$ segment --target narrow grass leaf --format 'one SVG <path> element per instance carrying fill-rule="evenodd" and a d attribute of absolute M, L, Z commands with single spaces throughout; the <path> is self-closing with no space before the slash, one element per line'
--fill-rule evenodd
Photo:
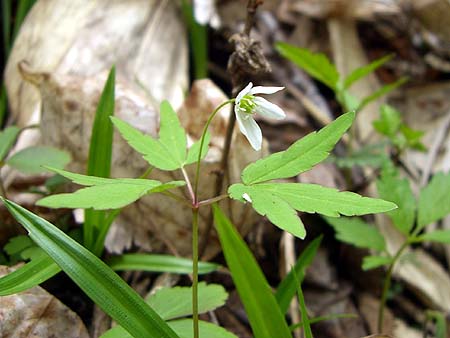
<path fill-rule="evenodd" d="M 132 270 L 154 272 L 164 272 L 182 274 L 188 274 L 192 273 L 192 261 L 188 259 L 168 255 L 146 254 L 122 254 L 124 255 L 110 257 L 106 262 L 113 270 L 120 271 L 128 271 Z M 221 266 L 217 264 L 208 262 L 199 262 L 199 274 L 206 274 L 217 270 Z"/>
<path fill-rule="evenodd" d="M 391 257 L 383 256 L 367 256 L 363 258 L 362 269 L 365 271 L 388 265 L 392 263 L 392 259 Z"/>
<path fill-rule="evenodd" d="M 192 315 L 192 287 L 174 287 L 172 288 L 163 288 L 159 290 L 154 294 L 147 298 L 147 303 L 165 320 L 175 319 Z M 228 294 L 222 286 L 217 284 L 211 284 L 207 285 L 204 281 L 198 284 L 198 309 L 199 313 L 206 313 L 224 305 L 228 297 Z"/>
<path fill-rule="evenodd" d="M 347 319 L 352 318 L 356 319 L 359 317 L 355 314 L 349 313 L 342 313 L 338 314 L 331 314 L 324 316 L 320 316 L 308 319 L 310 324 L 315 324 L 324 321 L 332 320 L 337 319 Z M 303 323 L 302 322 L 289 326 L 291 331 L 294 331 L 295 329 L 303 327 Z"/>
<path fill-rule="evenodd" d="M 446 216 L 450 213 L 450 173 L 445 174 L 443 173 L 437 173 L 426 187 L 421 190 L 418 205 L 418 216 L 417 227 L 415 231 L 419 231 L 427 225 L 439 220 Z"/>
<path fill-rule="evenodd" d="M 348 129 L 356 116 L 352 111 L 341 116 L 331 123 L 317 132 L 311 133 L 296 142 L 284 151 L 276 153 L 253 163 L 247 166 L 242 173 L 242 182 L 248 185 L 275 179 L 288 178 L 309 170 L 315 165 L 323 161 L 329 156 L 330 152 L 342 136 Z"/>
<path fill-rule="evenodd" d="M 344 83 L 344 88 L 346 89 L 348 88 L 357 81 L 365 77 L 380 67 L 393 58 L 394 54 L 390 54 L 383 57 L 374 61 L 371 63 L 362 67 L 360 67 L 354 70 L 345 78 Z"/>
<path fill-rule="evenodd" d="M 8 158 L 5 163 L 15 169 L 27 174 L 35 174 L 49 171 L 43 166 L 48 166 L 58 168 L 62 168 L 69 163 L 71 159 L 69 154 L 66 152 L 52 147 L 42 146 L 35 146 L 26 148 L 16 153 Z"/>
<path fill-rule="evenodd" d="M 50 223 L 18 205 L 10 201 L 2 199 L 11 214 L 28 230 L 30 236 L 60 267 L 94 302 L 135 337 L 174 338 L 178 336 L 167 325 L 155 311 L 148 306 L 142 298 L 105 264 L 93 254 Z"/>
<path fill-rule="evenodd" d="M 14 144 L 21 129 L 15 126 L 12 126 L 7 128 L 0 132 L 0 161 L 4 161 L 3 160 L 7 155 Z"/>
<path fill-rule="evenodd" d="M 275 293 L 275 297 L 282 313 L 286 313 L 292 300 L 296 293 L 297 288 L 296 285 L 296 279 L 294 273 L 297 275 L 297 279 L 302 282 L 305 276 L 306 270 L 310 265 L 316 255 L 317 251 L 321 244 L 322 236 L 316 238 L 306 247 L 298 258 L 296 263 L 289 273 L 285 276 L 278 286 Z"/>
<path fill-rule="evenodd" d="M 267 281 L 250 250 L 229 221 L 217 205 L 213 205 L 214 218 L 217 230 L 226 261 L 231 272 L 232 277 L 249 319 L 255 338 L 291 338 L 288 326 L 269 285 Z"/>
<path fill-rule="evenodd" d="M 38 285 L 52 277 L 62 270 L 57 265 L 52 258 L 46 254 L 40 254 L 29 262 L 7 275 L 0 278 L 0 296 L 5 296 L 25 291 L 37 285 Z"/>
<path fill-rule="evenodd" d="M 336 238 L 343 242 L 362 248 L 374 249 L 378 251 L 382 251 L 385 249 L 386 245 L 384 238 L 375 226 L 367 224 L 360 218 L 353 218 L 343 217 L 337 218 L 329 217 L 325 217 L 325 219 L 334 229 L 336 233 Z"/>
<path fill-rule="evenodd" d="M 276 45 L 277 51 L 283 56 L 295 64 L 306 72 L 312 77 L 326 85 L 330 88 L 335 91 L 337 90 L 337 84 L 339 80 L 339 74 L 336 68 L 324 54 L 317 53 L 313 53 L 307 49 L 296 47 L 279 41 Z"/>
<path fill-rule="evenodd" d="M 304 331 L 305 337 L 306 338 L 313 338 L 312 330 L 311 330 L 309 318 L 305 301 L 303 293 L 301 286 L 301 282 L 299 281 L 295 272 L 295 270 L 293 270 L 296 281 L 297 292 L 299 303 L 301 318 L 302 326 Z"/>

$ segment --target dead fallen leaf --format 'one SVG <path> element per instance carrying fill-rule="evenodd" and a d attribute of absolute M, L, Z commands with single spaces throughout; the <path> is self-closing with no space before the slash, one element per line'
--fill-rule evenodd
<path fill-rule="evenodd" d="M 38 286 L 26 291 L 13 295 L 0 297 L 0 336 L 14 338 L 51 338 L 55 337 L 76 338 L 89 338 L 87 330 L 78 315 L 68 308 L 57 299 L 42 288 Z M 6 275 L 15 269 L 4 266 L 0 266 L 0 276 Z"/>

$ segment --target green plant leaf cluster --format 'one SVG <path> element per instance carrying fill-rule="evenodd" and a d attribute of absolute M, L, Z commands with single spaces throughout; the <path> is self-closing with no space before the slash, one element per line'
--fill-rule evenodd
<path fill-rule="evenodd" d="M 360 100 L 351 95 L 349 88 L 355 83 L 373 72 L 390 60 L 392 59 L 393 55 L 388 55 L 376 60 L 369 64 L 354 70 L 345 78 L 341 76 L 336 68 L 324 54 L 320 53 L 314 53 L 304 48 L 299 48 L 283 42 L 278 42 L 275 47 L 281 55 L 295 64 L 302 69 L 312 77 L 330 88 L 335 94 L 336 98 L 345 110 L 354 110 L 358 111 L 364 108 L 368 104 L 394 90 L 407 81 L 407 78 L 402 78 L 397 81 L 383 86 L 372 94 Z"/>
<path fill-rule="evenodd" d="M 450 174 L 437 173 L 427 186 L 421 189 L 418 201 L 413 193 L 408 180 L 400 177 L 398 171 L 393 165 L 389 164 L 383 168 L 381 175 L 377 182 L 377 187 L 380 197 L 397 205 L 397 209 L 391 210 L 386 213 L 398 231 L 404 235 L 407 244 L 430 241 L 450 244 L 450 230 L 435 230 L 424 234 L 420 234 L 426 225 L 437 221 L 450 214 L 450 200 L 448 193 L 450 186 Z M 326 221 L 334 228 L 337 238 L 341 241 L 355 246 L 374 250 L 377 254 L 363 258 L 363 269 L 366 270 L 395 263 L 387 251 L 385 241 L 378 229 L 359 218 L 333 218 L 325 217 Z"/>
<path fill-rule="evenodd" d="M 373 124 L 374 129 L 379 133 L 387 137 L 394 146 L 400 151 L 409 148 L 421 151 L 427 150 L 421 141 L 421 140 L 425 132 L 412 129 L 405 124 L 402 120 L 401 113 L 393 107 L 387 104 L 383 104 L 380 109 L 380 118 L 374 121 Z"/>
<path fill-rule="evenodd" d="M 250 202 L 252 206 L 260 215 L 265 216 L 274 224 L 300 238 L 304 238 L 306 234 L 303 224 L 298 216 L 297 211 L 312 213 L 318 213 L 329 216 L 336 217 L 340 215 L 360 215 L 370 213 L 384 212 L 396 208 L 393 203 L 377 199 L 367 198 L 351 192 L 339 192 L 333 189 L 312 184 L 290 183 L 263 183 L 269 180 L 288 178 L 310 169 L 316 164 L 326 159 L 334 146 L 345 132 L 352 124 L 355 114 L 351 112 L 343 115 L 321 130 L 310 134 L 291 145 L 287 150 L 273 154 L 246 167 L 242 174 L 243 184 L 235 184 L 229 187 L 228 192 L 231 198 L 244 202 Z"/>
<path fill-rule="evenodd" d="M 118 131 L 133 149 L 142 154 L 144 159 L 151 165 L 159 169 L 169 171 L 183 168 L 186 165 L 196 162 L 200 151 L 200 140 L 193 144 L 189 151 L 186 151 L 187 143 L 186 133 L 182 127 L 176 113 L 167 101 L 163 101 L 160 107 L 160 126 L 159 139 L 155 139 L 142 133 L 127 123 L 119 119 L 113 117 L 111 118 Z M 205 158 L 207 151 L 207 145 L 209 142 L 209 133 L 202 151 L 201 158 Z"/>

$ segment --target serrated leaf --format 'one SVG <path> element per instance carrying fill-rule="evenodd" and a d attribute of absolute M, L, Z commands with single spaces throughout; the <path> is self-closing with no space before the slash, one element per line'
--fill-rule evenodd
<path fill-rule="evenodd" d="M 436 173 L 433 177 L 429 184 L 421 190 L 418 205 L 418 216 L 416 232 L 420 231 L 425 226 L 441 219 L 450 213 L 450 173 L 445 174 L 443 173 Z"/>
<path fill-rule="evenodd" d="M 238 337 L 221 327 L 208 322 L 203 321 L 199 320 L 199 337 L 202 338 L 238 338 Z M 193 331 L 193 321 L 190 319 L 184 319 L 180 320 L 176 320 L 167 322 L 167 323 L 175 332 L 179 338 L 194 338 Z M 116 326 L 103 334 L 100 338 L 134 338 L 120 326 Z"/>
<path fill-rule="evenodd" d="M 322 240 L 322 236 L 319 236 L 312 241 L 302 252 L 298 258 L 296 264 L 292 267 L 290 271 L 283 279 L 278 286 L 275 295 L 279 306 L 282 313 L 286 313 L 289 308 L 292 299 L 295 295 L 296 291 L 296 280 L 302 282 L 306 273 L 306 269 L 310 266 L 316 254 Z M 294 275 L 294 271 L 297 277 L 296 279 Z"/>
<path fill-rule="evenodd" d="M 267 183 L 250 186 L 239 184 L 235 184 L 230 187 L 228 191 L 231 198 L 245 202 L 244 193 L 248 196 L 252 202 L 252 206 L 257 212 L 263 216 L 267 216 L 269 220 L 282 229 L 287 231 L 300 238 L 304 238 L 305 234 L 304 228 L 300 221 L 295 221 L 298 217 L 295 210 L 310 213 L 318 213 L 326 216 L 337 217 L 341 214 L 346 216 L 361 215 L 371 213 L 377 213 L 392 210 L 396 207 L 394 203 L 372 198 L 364 197 L 352 192 L 340 192 L 335 189 L 323 187 L 319 185 L 312 184 L 290 183 Z"/>
<path fill-rule="evenodd" d="M 380 67 L 390 60 L 395 55 L 391 54 L 376 60 L 369 64 L 358 68 L 354 70 L 345 78 L 344 83 L 344 88 L 349 88 L 352 84 L 373 72 Z"/>
<path fill-rule="evenodd" d="M 374 249 L 378 251 L 382 251 L 386 248 L 386 244 L 384 238 L 375 226 L 368 224 L 359 218 L 351 218 L 343 217 L 339 218 L 325 217 L 325 219 L 334 229 L 336 233 L 336 238 L 343 242 L 359 247 L 364 248 Z"/>
<path fill-rule="evenodd" d="M 8 242 L 3 248 L 4 251 L 10 256 L 16 255 L 21 253 L 24 250 L 29 247 L 34 245 L 33 241 L 27 236 L 23 235 L 21 235 L 10 238 Z"/>
<path fill-rule="evenodd" d="M 92 208 L 96 210 L 118 209 L 134 202 L 145 195 L 154 192 L 160 192 L 178 186 L 184 185 L 185 181 L 175 181 L 164 184 L 158 181 L 143 179 L 131 179 L 126 178 L 122 179 L 110 179 L 113 183 L 102 184 L 80 189 L 73 193 L 58 194 L 43 198 L 36 203 L 38 205 L 53 208 L 83 208 L 81 209 Z"/>
<path fill-rule="evenodd" d="M 85 175 L 80 174 L 67 171 L 47 166 L 45 168 L 50 171 L 62 176 L 68 179 L 74 183 L 85 186 L 91 186 L 107 184 L 114 183 L 116 179 Z"/>
<path fill-rule="evenodd" d="M 192 260 L 184 258 L 167 255 L 147 254 L 124 254 L 119 256 L 114 256 L 107 259 L 106 262 L 112 269 L 117 271 L 124 270 L 131 270 L 155 272 L 167 272 L 185 274 L 192 273 L 193 265 Z M 205 262 L 199 262 L 198 269 L 199 274 L 206 274 L 217 270 L 221 266 L 215 263 Z"/>
<path fill-rule="evenodd" d="M 364 107 L 370 103 L 396 89 L 408 81 L 408 78 L 404 77 L 392 83 L 383 86 L 379 89 L 370 95 L 364 98 L 358 108 L 358 111 L 363 109 Z"/>
<path fill-rule="evenodd" d="M 2 199 L 6 207 L 16 219 L 20 223 L 25 227 L 31 237 L 61 268 L 96 304 L 133 335 L 137 337 L 170 338 L 177 338 L 177 336 L 157 314 L 145 303 L 143 299 L 103 262 L 93 254 L 56 227 L 45 220 L 9 200 Z"/>
<path fill-rule="evenodd" d="M 331 150 L 351 125 L 355 117 L 354 112 L 350 112 L 341 116 L 331 123 L 317 132 L 311 133 L 296 142 L 284 151 L 276 153 L 255 162 L 247 166 L 242 173 L 242 181 L 248 185 L 275 179 L 286 178 L 291 177 L 311 169 L 315 165 L 321 162 L 328 157 Z"/>
<path fill-rule="evenodd" d="M 262 216 L 266 216 L 271 222 L 283 230 L 287 231 L 297 237 L 302 239 L 306 236 L 306 232 L 304 226 L 295 209 L 280 197 L 270 192 L 265 191 L 264 187 L 260 189 L 260 185 L 251 186 L 247 186 L 240 184 L 235 184 L 229 187 L 228 192 L 232 198 L 240 201 L 246 203 L 246 199 L 242 197 L 246 194 L 250 197 L 253 209 Z"/>
<path fill-rule="evenodd" d="M 443 243 L 450 244 L 450 230 L 434 230 L 436 231 L 429 232 L 416 238 L 420 241 L 429 241 Z"/>
<path fill-rule="evenodd" d="M 49 171 L 43 167 L 48 166 L 58 168 L 62 168 L 69 163 L 71 159 L 68 153 L 52 147 L 40 146 L 26 148 L 14 154 L 5 161 L 6 164 L 26 174 L 32 174 L 44 172 L 48 172 Z"/>
<path fill-rule="evenodd" d="M 119 119 L 112 117 L 112 121 L 122 136 L 129 144 L 133 149 L 142 154 L 145 160 L 155 167 L 162 170 L 175 170 L 183 167 L 186 161 L 186 135 L 175 112 L 167 101 L 161 102 L 160 138 L 157 140 L 149 136 L 145 135 L 127 123 Z"/>
<path fill-rule="evenodd" d="M 367 256 L 363 258 L 362 269 L 365 271 L 388 265 L 392 263 L 392 259 L 391 257 L 383 256 Z"/>
<path fill-rule="evenodd" d="M 391 171 L 389 172 L 383 171 L 381 177 L 376 183 L 379 195 L 383 199 L 397 204 L 398 208 L 394 210 L 387 212 L 387 214 L 391 219 L 398 230 L 407 236 L 413 228 L 415 220 L 416 204 L 416 200 L 411 188 L 408 180 L 399 178 L 397 173 Z"/>
<path fill-rule="evenodd" d="M 373 125 L 375 129 L 381 134 L 389 137 L 393 137 L 396 134 L 400 127 L 402 122 L 401 117 L 401 113 L 393 107 L 387 104 L 383 104 L 380 109 L 380 119 L 373 121 Z"/>
<path fill-rule="evenodd" d="M 192 287 L 175 287 L 171 288 L 163 288 L 159 290 L 154 294 L 147 298 L 147 303 L 165 320 L 169 320 L 192 315 Z M 207 285 L 204 281 L 198 284 L 198 312 L 203 313 L 214 310 L 219 307 L 223 306 L 228 298 L 228 294 L 222 286 L 217 284 L 211 284 Z"/>
<path fill-rule="evenodd" d="M 186 165 L 194 163 L 196 163 L 198 159 L 198 155 L 200 150 L 201 139 L 200 139 L 192 145 L 188 152 L 187 158 L 185 164 Z M 210 134 L 208 131 L 205 136 L 202 152 L 200 159 L 203 159 L 206 155 L 209 149 L 208 144 L 209 146 L 210 138 Z"/>
<path fill-rule="evenodd" d="M 47 254 L 43 253 L 36 256 L 29 262 L 7 275 L 0 278 L 0 296 L 5 296 L 21 292 L 29 289 L 49 279 L 62 270 L 58 266 Z"/>
<path fill-rule="evenodd" d="M 250 250 L 233 226 L 223 213 L 215 203 L 213 206 L 214 220 L 227 264 L 231 272 L 233 280 L 250 322 L 253 332 L 255 338 L 290 338 L 292 337 L 284 317 L 280 310 L 270 287 L 258 264 Z"/>
<path fill-rule="evenodd" d="M 21 129 L 15 126 L 13 126 L 6 128 L 0 132 L 0 161 L 2 161 L 6 156 L 14 144 Z"/>
<path fill-rule="evenodd" d="M 160 131 L 159 135 L 160 137 L 159 141 L 167 150 L 168 154 L 170 154 L 174 161 L 181 166 L 184 162 L 186 158 L 186 135 L 184 129 L 183 129 L 176 113 L 173 109 L 168 101 L 163 101 L 160 106 Z"/>
<path fill-rule="evenodd" d="M 296 47 L 279 41 L 276 45 L 277 51 L 283 56 L 291 61 L 308 73 L 309 75 L 336 91 L 339 78 L 339 74 L 336 68 L 324 54 L 317 53 L 313 53 L 307 49 Z"/>

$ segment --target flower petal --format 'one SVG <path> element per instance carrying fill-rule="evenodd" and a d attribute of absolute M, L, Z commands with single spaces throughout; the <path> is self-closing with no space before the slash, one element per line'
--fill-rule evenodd
<path fill-rule="evenodd" d="M 284 89 L 286 87 L 275 87 L 257 86 L 250 89 L 250 94 L 254 95 L 257 94 L 272 94 Z"/>
<path fill-rule="evenodd" d="M 236 105 L 239 105 L 240 101 L 241 100 L 243 96 L 247 95 L 251 90 L 253 86 L 252 82 L 249 82 L 249 83 L 245 88 L 240 91 L 236 97 Z"/>
<path fill-rule="evenodd" d="M 266 117 L 267 117 L 280 120 L 280 119 L 284 119 L 286 116 L 285 112 L 278 106 L 260 97 L 255 97 L 254 100 L 256 106 L 254 109 L 256 112 Z"/>
<path fill-rule="evenodd" d="M 262 139 L 262 133 L 260 128 L 251 115 L 246 113 L 237 112 L 236 117 L 240 130 L 246 137 L 253 148 L 257 151 L 261 149 Z"/>

